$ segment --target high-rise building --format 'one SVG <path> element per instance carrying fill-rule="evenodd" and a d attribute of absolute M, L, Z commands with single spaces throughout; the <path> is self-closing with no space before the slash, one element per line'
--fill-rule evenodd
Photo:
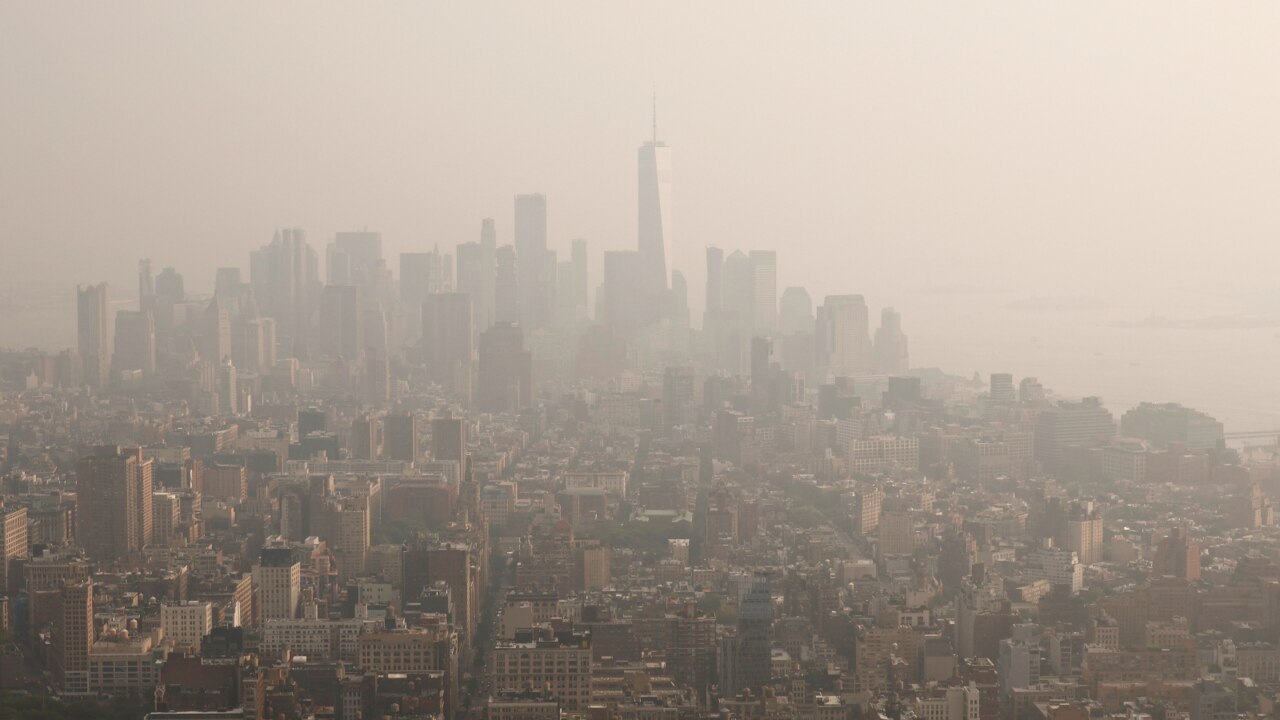
<path fill-rule="evenodd" d="M 422 305 L 430 294 L 441 291 L 442 284 L 440 256 L 438 252 L 412 252 L 399 254 L 399 300 L 404 313 L 404 340 L 409 343 L 418 338 L 421 330 L 421 311 Z"/>
<path fill-rule="evenodd" d="M 752 250 L 749 256 L 752 266 L 754 278 L 753 290 L 755 329 L 762 333 L 771 333 L 777 329 L 777 251 L 767 250 Z"/>
<path fill-rule="evenodd" d="M 110 357 L 108 327 L 108 285 L 104 283 L 77 288 L 77 297 L 78 349 L 86 383 L 94 387 L 100 387 L 106 384 L 110 368 Z"/>
<path fill-rule="evenodd" d="M 486 275 L 483 246 L 479 243 L 471 242 L 457 245 L 457 292 L 471 297 L 474 330 L 479 333 L 488 328 L 493 322 L 493 277 Z"/>
<path fill-rule="evenodd" d="M 757 336 L 751 339 L 750 354 L 750 369 L 752 412 L 758 416 L 764 416 L 774 411 L 781 400 L 780 396 L 774 392 L 774 368 L 771 362 L 773 351 L 773 344 L 769 337 Z"/>
<path fill-rule="evenodd" d="M 28 511 L 26 507 L 16 506 L 12 507 L 0 507 L 0 593 L 14 595 L 17 586 L 9 576 L 9 567 L 11 560 L 28 556 L 30 545 Z"/>
<path fill-rule="evenodd" d="M 406 307 L 420 306 L 430 294 L 443 292 L 443 276 L 442 257 L 437 249 L 430 252 L 400 253 L 400 300 Z"/>
<path fill-rule="evenodd" d="M 499 322 L 480 335 L 478 358 L 477 406 L 483 412 L 500 412 L 515 411 L 532 403 L 532 361 L 530 352 L 523 347 L 523 332 L 519 324 Z"/>
<path fill-rule="evenodd" d="M 155 281 L 152 272 L 151 261 L 148 259 L 143 259 L 139 261 L 139 304 L 138 311 L 144 311 L 150 309 L 154 309 L 152 304 L 156 293 Z"/>
<path fill-rule="evenodd" d="M 90 693 L 89 670 L 89 657 L 95 638 L 94 605 L 93 583 L 91 579 L 74 579 L 64 581 L 58 590 L 55 614 L 51 663 L 62 690 L 66 695 L 84 695 Z"/>
<path fill-rule="evenodd" d="M 199 649 L 201 640 L 212 631 L 213 625 L 212 603 L 208 601 L 193 601 L 166 603 L 161 606 L 161 627 L 164 631 L 165 639 L 171 641 L 177 648 Z"/>
<path fill-rule="evenodd" d="M 769 683 L 772 676 L 770 643 L 769 636 L 773 620 L 773 609 L 771 583 L 768 574 L 756 572 L 752 578 L 744 582 L 740 592 L 737 634 L 738 646 L 737 671 L 734 684 L 729 691 L 735 694 L 748 689 L 758 696 L 763 686 Z"/>
<path fill-rule="evenodd" d="M 997 666 L 1002 692 L 1008 696 L 1014 689 L 1028 688 L 1038 684 L 1040 679 L 1040 657 L 1041 649 L 1037 628 L 1032 625 L 1018 625 L 1013 628 L 1013 637 L 1000 640 Z"/>
<path fill-rule="evenodd" d="M 645 325 L 647 320 L 656 318 L 654 304 L 645 300 L 639 254 L 633 251 L 607 251 L 603 253 L 604 267 L 604 278 L 600 290 L 600 303 L 596 315 L 598 321 L 620 336 L 627 337 Z"/>
<path fill-rule="evenodd" d="M 575 308 L 579 308 L 581 313 L 585 315 L 589 304 L 588 290 L 589 284 L 587 242 L 584 238 L 572 240 L 570 261 L 573 273 L 572 292 L 572 303 Z"/>
<path fill-rule="evenodd" d="M 478 303 L 482 311 L 481 320 L 477 327 L 477 331 L 482 331 L 490 326 L 495 320 L 496 247 L 496 230 L 494 221 L 491 217 L 482 220 L 480 243 L 480 269 L 481 279 Z"/>
<path fill-rule="evenodd" d="M 807 290 L 802 287 L 793 286 L 785 289 L 782 294 L 779 304 L 779 331 L 782 335 L 807 334 L 812 337 L 814 330 L 814 314 L 812 300 Z"/>
<path fill-rule="evenodd" d="M 447 413 L 441 416 L 433 418 L 431 422 L 431 450 L 433 459 L 439 462 L 456 461 L 461 466 L 465 465 L 467 449 L 466 425 L 462 418 L 455 418 Z"/>
<path fill-rule="evenodd" d="M 233 342 L 233 348 L 240 345 L 239 358 L 233 357 L 233 361 L 237 367 L 258 374 L 267 374 L 276 363 L 276 323 L 273 318 L 263 317 L 246 320 L 240 324 L 239 343 Z"/>
<path fill-rule="evenodd" d="M 818 311 L 816 322 L 816 349 L 819 372 L 829 377 L 851 377 L 867 373 L 870 368 L 870 344 L 868 324 L 868 310 L 862 295 L 827 296 Z"/>
<path fill-rule="evenodd" d="M 1088 397 L 1079 402 L 1061 402 L 1038 413 L 1034 439 L 1035 457 L 1050 470 L 1056 470 L 1063 460 L 1064 451 L 1072 447 L 1099 447 L 1108 443 L 1115 434 L 1115 424 L 1112 414 L 1102 405 L 1101 398 Z"/>
<path fill-rule="evenodd" d="M 202 496 L 211 500 L 216 499 L 239 503 L 246 499 L 248 494 L 248 477 L 246 468 L 240 465 L 214 463 L 204 466 L 202 473 Z"/>
<path fill-rule="evenodd" d="M 892 308 L 883 308 L 880 325 L 877 329 L 873 349 L 873 369 L 876 373 L 894 375 L 905 373 L 909 369 L 908 338 L 902 331 L 900 314 Z"/>
<path fill-rule="evenodd" d="M 1076 553 L 1067 549 L 1054 546 L 1052 540 L 1046 538 L 1039 547 L 1033 547 L 1027 558 L 1027 577 L 1034 580 L 1047 580 L 1051 585 L 1068 587 L 1072 594 L 1078 593 L 1083 587 L 1083 568 Z"/>
<path fill-rule="evenodd" d="M 914 521 L 911 513 L 903 511 L 889 511 L 883 513 L 879 522 L 879 536 L 880 542 L 878 548 L 881 556 L 896 555 L 911 555 L 915 548 L 915 538 Z"/>
<path fill-rule="evenodd" d="M 334 529 L 334 553 L 337 561 L 340 581 L 346 581 L 364 574 L 367 565 L 371 531 L 370 500 L 367 495 L 358 494 L 341 496 L 331 511 L 333 515 L 330 526 Z"/>
<path fill-rule="evenodd" d="M 1121 435 L 1145 440 L 1159 447 L 1166 447 L 1176 444 L 1191 452 L 1202 452 L 1216 448 L 1223 437 L 1223 424 L 1214 418 L 1202 412 L 1173 403 L 1158 404 L 1145 402 L 1123 414 L 1121 421 Z"/>
<path fill-rule="evenodd" d="M 96 560 L 107 562 L 138 555 L 153 539 L 153 460 L 144 459 L 140 448 L 121 449 L 115 446 L 99 446 L 92 454 L 81 459 L 77 466 L 77 542 Z"/>
<path fill-rule="evenodd" d="M 656 299 L 668 288 L 667 272 L 672 259 L 672 220 L 671 148 L 657 140 L 655 120 L 654 137 L 639 148 L 638 155 L 638 254 L 640 283 L 646 297 Z"/>
<path fill-rule="evenodd" d="M 203 315 L 200 339 L 200 352 L 202 357 L 216 366 L 232 355 L 230 316 L 225 302 L 215 296 L 206 307 Z"/>
<path fill-rule="evenodd" d="M 678 366 L 665 368 L 663 380 L 663 425 L 665 429 L 690 424 L 696 420 L 694 411 L 696 400 L 695 396 L 696 376 L 695 369 L 690 366 Z"/>
<path fill-rule="evenodd" d="M 362 415 L 352 420 L 348 445 L 348 449 L 352 458 L 362 460 L 378 460 L 378 424 L 376 419 L 368 415 Z"/>
<path fill-rule="evenodd" d="M 1066 522 L 1067 549 L 1076 552 L 1080 563 L 1085 566 L 1102 561 L 1104 548 L 1103 541 L 1103 519 L 1095 513 L 1086 513 L 1073 517 L 1069 517 Z"/>
<path fill-rule="evenodd" d="M 370 299 L 380 299 L 387 272 L 383 258 L 381 232 L 363 231 L 336 232 L 334 240 L 328 248 L 327 256 L 328 284 L 337 285 L 354 285 L 360 288 L 363 296 Z"/>
<path fill-rule="evenodd" d="M 548 265 L 547 222 L 547 207 L 546 196 L 541 194 L 516 195 L 515 202 L 515 234 L 514 241 L 516 256 L 517 281 L 519 297 L 520 322 L 526 327 L 533 329 L 547 327 L 551 319 L 553 287 Z"/>
<path fill-rule="evenodd" d="M 1017 399 L 1013 381 L 1013 376 L 1009 373 L 993 373 L 990 377 L 990 383 L 989 394 L 992 402 L 1001 403 L 1013 403 Z"/>
<path fill-rule="evenodd" d="M 876 531 L 879 527 L 881 519 L 883 492 L 878 485 L 864 485 L 859 488 L 853 498 L 853 508 L 852 515 L 854 530 L 857 534 L 865 535 Z"/>
<path fill-rule="evenodd" d="M 255 608 L 258 618 L 262 620 L 285 619 L 293 619 L 298 611 L 301 594 L 301 567 L 299 562 L 295 561 L 291 550 L 286 547 L 267 547 L 262 550 L 259 563 L 252 568 L 253 582 L 256 589 Z"/>
<path fill-rule="evenodd" d="M 271 243 L 252 253 L 250 264 L 250 281 L 255 299 L 264 315 L 274 318 L 277 322 L 279 334 L 286 342 L 287 354 L 292 355 L 293 349 L 299 341 L 318 296 L 320 286 L 318 255 L 306 240 L 301 228 L 289 228 L 276 232 Z M 163 272 L 157 282 L 157 294 L 162 295 L 160 280 L 164 278 Z"/>
<path fill-rule="evenodd" d="M 1198 543 L 1190 539 L 1185 526 L 1171 528 L 1169 533 L 1158 545 L 1153 560 L 1152 575 L 1156 577 L 1171 576 L 1194 582 L 1200 578 L 1200 551 Z"/>
<path fill-rule="evenodd" d="M 737 327 L 741 328 L 749 336 L 757 326 L 756 312 L 757 308 L 756 292 L 757 288 L 755 265 L 749 257 L 740 251 L 735 251 L 726 258 L 722 268 L 721 308 L 734 314 Z"/>
<path fill-rule="evenodd" d="M 362 305 L 358 288 L 352 285 L 326 285 L 321 292 L 320 301 L 320 344 L 322 353 L 332 358 L 341 357 L 353 363 L 358 360 L 364 347 Z"/>
<path fill-rule="evenodd" d="M 611 548 L 602 544 L 597 540 L 578 542 L 574 550 L 574 582 L 576 590 L 589 592 L 600 590 L 611 585 Z"/>
<path fill-rule="evenodd" d="M 815 341 L 814 336 L 815 324 L 812 300 L 808 292 L 802 287 L 792 286 L 783 291 L 779 304 L 779 330 L 778 353 L 782 368 L 790 373 L 797 373 L 808 383 L 815 383 Z"/>
<path fill-rule="evenodd" d="M 496 249 L 495 258 L 494 322 L 519 323 L 522 315 L 519 275 L 518 277 L 516 250 L 510 245 L 505 245 Z"/>
<path fill-rule="evenodd" d="M 558 261 L 555 273 L 556 285 L 556 297 L 555 322 L 559 325 L 570 325 L 581 315 L 574 303 L 574 267 L 572 261 L 568 260 Z"/>
<path fill-rule="evenodd" d="M 402 414 L 389 414 L 384 419 L 384 455 L 386 459 L 410 463 L 416 462 L 418 457 L 418 445 L 416 416 L 411 412 L 406 412 Z"/>
<path fill-rule="evenodd" d="M 444 386 L 451 388 L 470 388 L 469 373 L 475 346 L 471 297 L 462 293 L 442 293 L 429 296 L 422 307 L 422 333 L 424 356 L 429 377 Z"/>
<path fill-rule="evenodd" d="M 724 257 L 723 250 L 717 247 L 711 246 L 706 248 L 707 275 L 705 293 L 705 307 L 708 312 L 720 309 L 723 290 L 723 271 Z"/>
<path fill-rule="evenodd" d="M 499 641 L 493 651 L 491 668 L 491 687 L 498 688 L 546 687 L 563 709 L 574 711 L 586 709 L 591 700 L 591 684 L 593 672 L 592 642 L 590 634 L 579 634 L 563 631 L 554 638 L 537 637 L 537 630 L 516 630 L 514 641 Z"/>
<path fill-rule="evenodd" d="M 218 371 L 217 387 L 220 413 L 224 415 L 236 415 L 240 413 L 240 408 L 237 370 L 229 356 L 221 362 Z"/>
<path fill-rule="evenodd" d="M 115 332 L 115 348 L 114 367 L 116 371 L 138 370 L 147 374 L 154 373 L 156 364 L 156 342 L 154 321 L 151 310 L 130 311 L 121 309 L 116 315 Z"/>
<path fill-rule="evenodd" d="M 172 267 L 165 267 L 155 279 L 155 294 L 158 299 L 168 300 L 171 304 L 185 300 L 184 277 Z"/>

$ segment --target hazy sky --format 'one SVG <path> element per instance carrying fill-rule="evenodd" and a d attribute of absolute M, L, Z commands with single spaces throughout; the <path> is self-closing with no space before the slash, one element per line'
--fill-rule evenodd
<path fill-rule="evenodd" d="M 0 282 L 19 291 L 109 278 L 131 296 L 136 258 L 179 267 L 195 290 L 211 288 L 213 266 L 239 265 L 280 226 L 302 225 L 320 250 L 335 230 L 367 227 L 384 231 L 387 255 L 476 239 L 482 216 L 497 217 L 501 242 L 510 242 L 513 194 L 536 191 L 548 194 L 551 244 L 563 253 L 573 237 L 586 237 L 597 268 L 600 249 L 635 246 L 636 148 L 650 133 L 651 92 L 657 90 L 659 135 L 674 147 L 676 259 L 701 307 L 704 246 L 780 249 L 780 288 L 803 282 L 814 292 L 865 292 L 875 308 L 927 290 L 995 289 L 1036 294 L 1135 298 L 1159 311 L 1165 300 L 1209 290 L 1275 301 L 1280 248 L 1280 3 L 766 3 L 652 2 L 637 3 L 68 3 L 8 2 L 0 7 Z"/>

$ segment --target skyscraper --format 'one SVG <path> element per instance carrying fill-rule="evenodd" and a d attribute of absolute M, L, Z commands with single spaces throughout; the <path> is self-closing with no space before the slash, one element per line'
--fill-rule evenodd
<path fill-rule="evenodd" d="M 276 232 L 272 242 L 251 254 L 250 279 L 255 298 L 264 314 L 277 320 L 280 336 L 287 341 L 288 354 L 292 354 L 319 293 L 318 255 L 306 241 L 304 232 L 299 228 L 289 228 Z M 157 279 L 157 294 L 162 295 L 160 280 L 165 278 L 167 270 Z M 181 293 L 181 282 L 177 289 Z"/>
<path fill-rule="evenodd" d="M 573 278 L 572 297 L 574 307 L 579 308 L 584 314 L 589 304 L 588 291 L 589 284 L 588 269 L 587 240 L 583 239 L 574 239 L 571 245 L 571 262 L 573 270 Z"/>
<path fill-rule="evenodd" d="M 416 462 L 418 454 L 418 446 L 416 416 L 411 412 L 400 414 L 389 414 L 384 419 L 384 455 L 387 459 L 405 462 Z"/>
<path fill-rule="evenodd" d="M 300 563 L 294 560 L 291 550 L 287 547 L 267 547 L 262 550 L 259 563 L 252 568 L 253 582 L 256 590 L 255 609 L 260 620 L 293 619 L 298 611 L 300 599 Z"/>
<path fill-rule="evenodd" d="M 1201 568 L 1199 545 L 1189 537 L 1186 526 L 1176 526 L 1170 530 L 1169 534 L 1158 544 L 1152 566 L 1152 575 L 1156 577 L 1169 575 L 1193 582 L 1199 580 Z"/>
<path fill-rule="evenodd" d="M 1037 417 L 1034 439 L 1035 457 L 1051 470 L 1058 469 L 1066 451 L 1073 446 L 1099 447 L 1107 443 L 1115 434 L 1115 424 L 1112 414 L 1102 405 L 1101 398 L 1087 397 L 1077 403 L 1064 401 L 1042 411 Z"/>
<path fill-rule="evenodd" d="M 545 327 L 550 323 L 552 289 L 548 275 L 547 216 L 546 196 L 541 194 L 528 194 L 515 196 L 515 248 L 520 321 L 524 326 L 533 329 Z"/>
<path fill-rule="evenodd" d="M 81 459 L 77 466 L 77 540 L 95 560 L 107 562 L 139 554 L 152 539 L 153 527 L 152 502 L 153 460 L 143 458 L 141 448 L 121 449 L 115 446 L 99 446 L 92 454 Z"/>
<path fill-rule="evenodd" d="M 482 286 L 481 285 L 482 303 L 485 310 L 484 323 L 478 330 L 487 329 L 494 321 L 496 269 L 496 251 L 497 247 L 495 221 L 491 218 L 484 218 L 482 222 L 480 244 L 480 255 Z"/>
<path fill-rule="evenodd" d="M 873 368 L 878 374 L 903 374 L 909 369 L 907 336 L 902 332 L 900 314 L 892 308 L 883 308 L 881 322 L 876 332 L 873 350 Z"/>
<path fill-rule="evenodd" d="M 477 331 L 482 331 L 492 324 L 493 303 L 492 276 L 486 277 L 483 246 L 475 241 L 457 245 L 457 292 L 468 295 L 471 299 L 473 323 Z"/>
<path fill-rule="evenodd" d="M 753 267 L 754 283 L 753 291 L 755 330 L 764 333 L 771 333 L 777 328 L 777 255 L 775 251 L 753 250 L 749 256 Z"/>
<path fill-rule="evenodd" d="M 404 315 L 404 342 L 410 343 L 417 338 L 421 328 L 421 308 L 428 294 L 439 291 L 439 254 L 428 252 L 410 252 L 399 254 L 399 299 Z M 433 290 L 433 275 L 436 282 Z"/>
<path fill-rule="evenodd" d="M 203 358 L 216 365 L 231 355 L 231 341 L 230 318 L 226 305 L 223 301 L 216 297 L 205 308 L 202 326 L 200 351 Z"/>
<path fill-rule="evenodd" d="M 812 335 L 814 328 L 813 302 L 808 292 L 804 287 L 791 286 L 785 289 L 782 294 L 779 304 L 779 331 L 782 335 L 807 334 Z"/>
<path fill-rule="evenodd" d="M 517 410 L 530 404 L 532 400 L 532 362 L 530 352 L 523 347 L 523 332 L 519 324 L 499 322 L 480 335 L 478 359 L 477 406 L 481 412 L 504 412 Z"/>
<path fill-rule="evenodd" d="M 0 588 L 4 588 L 7 594 L 12 592 L 11 588 L 15 588 L 19 585 L 10 582 L 9 571 L 10 561 L 15 558 L 26 557 L 30 543 L 30 527 L 27 507 L 0 507 Z"/>
<path fill-rule="evenodd" d="M 604 256 L 604 278 L 601 286 L 600 305 L 597 310 L 596 320 L 625 338 L 646 324 L 645 308 L 654 309 L 653 303 L 647 303 L 644 291 L 640 254 L 633 251 L 605 251 Z"/>
<path fill-rule="evenodd" d="M 667 271 L 672 256 L 671 201 L 671 149 L 657 139 L 655 110 L 653 138 L 638 149 L 638 246 L 640 266 L 639 272 L 644 293 L 649 297 L 657 298 L 668 288 Z"/>
<path fill-rule="evenodd" d="M 469 295 L 461 293 L 442 293 L 428 296 L 422 307 L 422 328 L 423 348 L 428 372 L 432 380 L 448 387 L 469 387 L 470 383 L 464 380 L 462 375 L 470 365 L 475 346 L 471 299 Z"/>
<path fill-rule="evenodd" d="M 155 372 L 156 354 L 156 343 L 154 322 L 151 310 L 141 310 L 137 311 L 119 310 L 116 315 L 114 368 L 118 371 L 138 370 L 148 374 Z"/>
<path fill-rule="evenodd" d="M 992 402 L 1003 403 L 1013 403 L 1017 400 L 1013 382 L 1013 375 L 1010 373 L 994 373 L 990 375 L 989 394 Z"/>
<path fill-rule="evenodd" d="M 723 250 L 717 247 L 711 246 L 706 248 L 707 275 L 705 293 L 705 307 L 707 312 L 720 309 L 722 300 L 722 275 L 724 259 Z"/>
<path fill-rule="evenodd" d="M 95 637 L 93 581 L 89 579 L 67 579 L 58 590 L 54 621 L 53 646 L 50 660 L 62 690 L 69 695 L 89 693 L 89 656 Z"/>
<path fill-rule="evenodd" d="M 364 343 L 362 329 L 363 317 L 358 289 L 351 285 L 325 285 L 321 293 L 320 310 L 320 351 L 332 358 L 342 357 L 353 362 L 359 359 Z"/>
<path fill-rule="evenodd" d="M 380 232 L 362 231 L 336 232 L 334 240 L 328 247 L 328 284 L 352 284 L 361 285 L 368 281 L 382 266 L 382 241 Z"/>
<path fill-rule="evenodd" d="M 737 327 L 743 329 L 745 335 L 750 335 L 756 327 L 756 291 L 757 287 L 754 264 L 748 256 L 740 251 L 735 251 L 728 256 L 723 265 L 721 300 L 721 308 L 734 314 Z"/>
<path fill-rule="evenodd" d="M 364 573 L 366 569 L 370 544 L 370 504 L 368 495 L 357 494 L 341 496 L 330 508 L 330 525 L 333 529 L 334 541 L 333 545 L 338 567 L 340 581 L 345 582 Z"/>
<path fill-rule="evenodd" d="M 220 412 L 224 415 L 235 415 L 240 412 L 237 376 L 237 370 L 230 357 L 225 357 L 219 366 L 217 384 Z"/>
<path fill-rule="evenodd" d="M 866 373 L 870 368 L 870 342 L 868 324 L 868 310 L 862 295 L 838 295 L 826 297 L 823 305 L 819 310 L 816 327 L 817 364 L 828 377 L 851 377 Z"/>
<path fill-rule="evenodd" d="M 695 419 L 694 412 L 696 376 L 695 369 L 690 366 L 675 366 L 665 368 L 663 380 L 663 425 L 665 429 L 687 424 Z"/>
<path fill-rule="evenodd" d="M 148 258 L 139 261 L 139 310 L 146 310 L 152 307 L 151 303 L 153 302 L 156 291 L 154 277 L 152 273 L 151 262 Z"/>
<path fill-rule="evenodd" d="M 108 333 L 108 285 L 104 283 L 77 288 L 78 348 L 84 372 L 84 381 L 94 387 L 101 387 L 107 382 L 110 366 L 110 355 Z"/>
<path fill-rule="evenodd" d="M 516 250 L 510 245 L 505 245 L 495 250 L 494 322 L 517 323 L 521 317 L 519 278 L 518 279 Z"/>
<path fill-rule="evenodd" d="M 467 449 L 466 426 L 463 419 L 454 417 L 446 411 L 443 415 L 432 419 L 431 426 L 431 450 L 433 459 L 437 461 L 457 461 L 461 467 L 464 463 Z"/>
<path fill-rule="evenodd" d="M 769 682 L 771 675 L 769 634 L 773 620 L 771 584 L 768 574 L 757 572 L 752 578 L 745 582 L 740 592 L 739 602 L 737 675 L 732 692 L 736 693 L 749 688 L 754 694 L 759 695 L 762 686 Z"/>

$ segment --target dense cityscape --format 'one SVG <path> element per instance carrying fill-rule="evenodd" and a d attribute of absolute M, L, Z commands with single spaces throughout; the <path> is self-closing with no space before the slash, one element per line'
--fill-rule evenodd
<path fill-rule="evenodd" d="M 638 150 L 637 248 L 603 253 L 603 278 L 589 278 L 589 240 L 548 237 L 546 195 L 516 195 L 513 229 L 479 218 L 476 240 L 385 257 L 379 231 L 344 231 L 314 244 L 302 228 L 282 228 L 241 266 L 180 269 L 139 261 L 137 293 L 96 283 L 77 288 L 77 346 L 59 351 L 9 350 L 0 355 L 4 482 L 0 521 L 0 708 L 16 717 L 49 709 L 165 719 L 377 718 L 514 719 L 1075 720 L 1094 718 L 1219 720 L 1273 714 L 1280 694 L 1280 568 L 1272 498 L 1280 478 L 1277 438 L 1264 433 L 1229 436 L 1212 416 L 1170 402 L 1111 409 L 1099 397 L 1061 398 L 1038 379 L 1005 372 L 971 378 L 911 367 L 903 317 L 886 307 L 872 333 L 867 299 L 854 293 L 812 298 L 804 287 L 777 288 L 778 252 L 706 247 L 707 277 L 691 279 L 672 266 L 671 153 L 655 132 Z M 183 273 L 212 275 L 211 297 L 186 292 Z M 705 284 L 706 312 L 690 318 L 690 280 Z"/>

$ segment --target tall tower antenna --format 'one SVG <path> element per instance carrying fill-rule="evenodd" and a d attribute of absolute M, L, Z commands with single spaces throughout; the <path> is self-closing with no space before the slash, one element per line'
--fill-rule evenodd
<path fill-rule="evenodd" d="M 653 92 L 652 128 L 653 136 L 653 143 L 657 145 L 656 120 L 656 87 Z"/>

